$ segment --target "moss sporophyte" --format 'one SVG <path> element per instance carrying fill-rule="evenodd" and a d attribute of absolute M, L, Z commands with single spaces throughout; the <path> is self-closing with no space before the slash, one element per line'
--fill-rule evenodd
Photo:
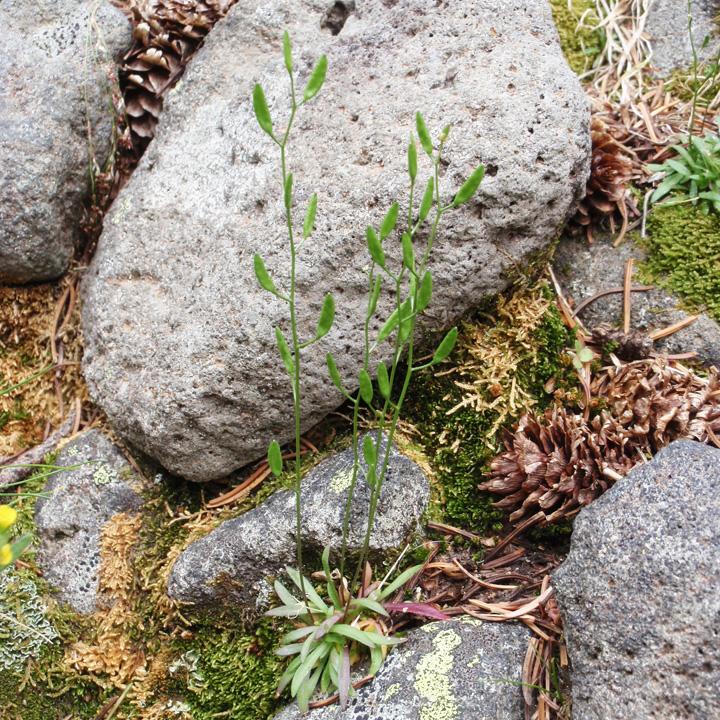
<path fill-rule="evenodd" d="M 301 253 L 292 216 L 294 177 L 288 169 L 287 149 L 297 112 L 320 92 L 326 78 L 327 60 L 323 55 L 314 67 L 301 98 L 296 93 L 291 43 L 287 32 L 283 38 L 283 60 L 289 79 L 290 109 L 284 132 L 274 126 L 261 85 L 255 85 L 252 101 L 259 126 L 278 148 L 282 195 L 290 254 L 289 285 L 280 289 L 259 254 L 254 257 L 254 271 L 260 286 L 287 305 L 290 331 L 289 342 L 279 327 L 274 330 L 281 362 L 291 381 L 294 410 L 296 550 L 297 569 L 288 569 L 301 594 L 297 600 L 280 585 L 275 588 L 289 617 L 308 616 L 299 629 L 287 636 L 279 654 L 295 656 L 283 681 L 304 710 L 318 686 L 323 692 L 338 690 L 343 708 L 350 693 L 350 666 L 364 648 L 371 653 L 373 668 L 378 669 L 377 654 L 393 640 L 380 632 L 386 611 L 379 602 L 358 594 L 362 570 L 366 567 L 372 531 L 390 459 L 394 435 L 413 374 L 442 362 L 452 352 L 458 332 L 455 327 L 446 335 L 429 361 L 415 365 L 415 333 L 418 318 L 432 302 L 433 280 L 429 262 L 443 216 L 473 198 L 483 178 L 484 167 L 479 165 L 446 205 L 441 197 L 440 170 L 443 149 L 451 129 L 446 125 L 434 144 L 422 114 L 417 112 L 415 128 L 420 146 L 432 166 L 418 206 L 415 199 L 419 166 L 418 147 L 412 134 L 407 147 L 409 198 L 406 217 L 402 219 L 398 202 L 392 203 L 377 227 L 369 226 L 365 231 L 370 260 L 367 272 L 368 299 L 357 340 L 363 349 L 363 361 L 356 380 L 344 381 L 331 354 L 326 357 L 330 379 L 353 408 L 353 469 L 347 488 L 338 571 L 346 601 L 339 604 L 333 596 L 327 555 L 325 573 L 331 605 L 326 605 L 303 574 L 301 523 L 301 440 L 302 352 L 330 333 L 335 317 L 335 303 L 331 293 L 326 294 L 313 338 L 299 338 L 297 279 Z M 358 478 L 361 452 L 367 467 L 366 479 L 371 491 L 363 543 L 352 579 L 345 580 L 350 516 Z M 389 284 L 395 307 L 373 339 L 371 333 L 384 283 Z M 367 407 L 375 419 L 377 434 L 367 434 L 359 448 L 359 420 L 361 407 Z M 302 229 L 302 241 L 307 241 L 313 233 L 318 203 L 315 193 L 308 204 Z M 371 378 L 372 356 L 378 349 L 392 347 L 389 367 L 383 362 L 377 363 L 377 395 Z M 279 444 L 273 440 L 268 449 L 268 464 L 275 475 L 282 473 L 283 457 Z M 382 244 L 398 239 L 403 256 L 399 267 L 393 267 Z M 421 248 L 420 229 L 427 238 Z"/>

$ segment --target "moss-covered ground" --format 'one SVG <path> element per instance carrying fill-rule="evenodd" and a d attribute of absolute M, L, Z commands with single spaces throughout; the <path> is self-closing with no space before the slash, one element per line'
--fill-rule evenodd
<path fill-rule="evenodd" d="M 720 217 L 714 214 L 704 215 L 688 204 L 668 207 L 656 206 L 649 215 L 647 223 L 647 236 L 643 242 L 648 253 L 648 259 L 640 268 L 642 280 L 653 282 L 669 290 L 681 298 L 690 309 L 706 310 L 711 316 L 720 322 Z"/>
<path fill-rule="evenodd" d="M 594 60 L 602 48 L 603 36 L 599 30 L 593 29 L 597 21 L 594 0 L 574 0 L 570 3 L 566 0 L 550 0 L 551 9 L 560 40 L 561 46 L 570 67 L 578 74 L 582 74 L 591 68 Z"/>

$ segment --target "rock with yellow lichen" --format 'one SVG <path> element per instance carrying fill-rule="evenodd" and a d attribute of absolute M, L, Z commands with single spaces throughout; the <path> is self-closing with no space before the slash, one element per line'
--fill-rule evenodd
<path fill-rule="evenodd" d="M 287 565 L 295 563 L 295 521 L 294 494 L 288 491 L 280 491 L 252 510 L 237 518 L 224 522 L 207 535 L 189 545 L 174 565 L 168 584 L 168 593 L 174 600 L 205 606 L 221 602 L 254 612 L 268 601 L 270 587 L 266 579 L 276 575 Z M 381 556 L 399 547 L 420 528 L 420 521 L 427 507 L 430 493 L 428 480 L 418 465 L 392 448 L 387 472 L 370 541 L 370 548 L 375 556 Z M 319 463 L 302 482 L 302 530 L 304 546 L 319 555 L 326 546 L 338 551 L 341 544 L 344 511 L 352 478 L 353 450 L 349 448 Z M 370 501 L 370 489 L 362 465 L 355 488 L 349 527 L 348 546 L 351 552 L 362 547 Z"/>
<path fill-rule="evenodd" d="M 139 481 L 135 472 L 120 450 L 100 430 L 89 430 L 73 440 L 58 455 L 54 463 L 63 469 L 51 476 L 36 507 L 35 521 L 40 543 L 39 562 L 45 577 L 59 592 L 60 598 L 81 613 L 92 613 L 96 608 L 100 559 L 100 539 L 103 527 L 115 514 L 139 509 L 141 502 Z"/>
<path fill-rule="evenodd" d="M 465 617 L 457 620 L 431 623 L 409 633 L 406 643 L 392 652 L 372 683 L 360 689 L 344 711 L 336 705 L 313 711 L 309 715 L 310 720 L 516 720 L 524 715 L 521 688 L 521 673 L 528 640 L 528 632 L 521 624 L 487 623 Z M 297 706 L 293 705 L 280 712 L 274 720 L 299 720 L 302 716 Z"/>

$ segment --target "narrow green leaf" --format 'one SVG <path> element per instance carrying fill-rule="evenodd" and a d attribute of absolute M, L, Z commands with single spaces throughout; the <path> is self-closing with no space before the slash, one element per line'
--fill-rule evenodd
<path fill-rule="evenodd" d="M 292 644 L 299 640 L 303 639 L 315 632 L 315 626 L 311 625 L 310 626 L 306 626 L 295 629 L 289 632 L 281 638 L 281 644 Z"/>
<path fill-rule="evenodd" d="M 311 235 L 314 229 L 317 209 L 317 195 L 315 192 L 311 198 L 308 206 L 303 226 L 303 236 L 305 240 Z"/>
<path fill-rule="evenodd" d="M 453 327 L 446 335 L 436 350 L 432 360 L 433 365 L 439 363 L 446 359 L 453 349 L 457 340 L 458 332 L 457 328 Z"/>
<path fill-rule="evenodd" d="M 366 477 L 366 481 L 368 485 L 371 489 L 375 489 L 376 479 L 376 470 L 374 465 L 368 466 Z"/>
<path fill-rule="evenodd" d="M 394 229 L 397 222 L 399 211 L 399 206 L 396 201 L 389 209 L 384 217 L 380 227 L 380 237 L 383 241 Z"/>
<path fill-rule="evenodd" d="M 389 377 L 387 369 L 384 363 L 379 363 L 377 370 L 378 387 L 384 399 L 389 399 L 391 390 Z"/>
<path fill-rule="evenodd" d="M 296 697 L 301 685 L 308 676 L 318 662 L 330 652 L 330 646 L 326 643 L 321 643 L 302 661 L 293 676 L 291 683 L 291 697 Z"/>
<path fill-rule="evenodd" d="M 372 401 L 373 397 L 373 390 L 372 381 L 367 371 L 363 367 L 359 374 L 359 378 L 360 394 L 365 403 L 369 405 Z"/>
<path fill-rule="evenodd" d="M 266 616 L 273 617 L 296 618 L 307 613 L 307 607 L 301 603 L 296 606 L 282 606 L 275 608 L 273 608 L 265 613 Z"/>
<path fill-rule="evenodd" d="M 382 283 L 381 276 L 377 275 L 374 280 L 374 284 L 369 300 L 368 304 L 367 317 L 372 318 L 376 310 Z"/>
<path fill-rule="evenodd" d="M 298 707 L 303 714 L 309 711 L 309 701 L 314 693 L 325 666 L 325 664 L 321 664 L 316 669 L 311 676 L 302 683 L 298 691 L 297 696 Z"/>
<path fill-rule="evenodd" d="M 276 327 L 275 331 L 278 348 L 284 365 L 288 374 L 292 376 L 294 373 L 294 363 L 292 357 L 291 352 L 282 332 L 279 327 Z"/>
<path fill-rule="evenodd" d="M 292 74 L 293 69 L 292 58 L 292 50 L 291 43 L 289 35 L 287 31 L 285 31 L 283 37 L 283 50 L 285 66 L 288 74 Z"/>
<path fill-rule="evenodd" d="M 384 599 L 393 594 L 419 572 L 422 568 L 424 564 L 419 564 L 407 569 L 402 573 L 392 582 L 380 591 L 380 598 Z"/>
<path fill-rule="evenodd" d="M 383 616 L 388 616 L 389 614 L 381 604 L 376 601 L 366 598 L 356 598 L 351 601 L 351 606 L 358 607 Z"/>
<path fill-rule="evenodd" d="M 284 203 L 285 207 L 288 211 L 291 209 L 292 203 L 293 176 L 290 172 L 289 173 L 286 178 L 284 186 Z"/>
<path fill-rule="evenodd" d="M 295 655 L 301 652 L 304 646 L 304 643 L 295 643 L 289 644 L 282 645 L 275 650 L 275 654 L 281 657 L 286 657 L 290 656 Z"/>
<path fill-rule="evenodd" d="M 376 447 L 372 438 L 369 434 L 365 436 L 363 442 L 363 456 L 368 466 L 375 466 L 377 457 L 376 451 Z"/>
<path fill-rule="evenodd" d="M 682 176 L 675 174 L 673 174 L 666 177 L 654 191 L 650 199 L 650 203 L 656 203 L 682 182 Z"/>
<path fill-rule="evenodd" d="M 416 112 L 416 129 L 421 146 L 428 156 L 432 158 L 433 152 L 433 148 L 431 139 L 424 118 L 420 112 Z"/>
<path fill-rule="evenodd" d="M 314 68 L 303 93 L 303 101 L 306 102 L 312 99 L 320 90 L 325 80 L 328 63 L 326 55 L 322 55 Z"/>
<path fill-rule="evenodd" d="M 432 296 L 432 291 L 433 287 L 432 282 L 432 274 L 428 269 L 423 276 L 418 295 L 418 312 L 422 312 L 429 304 Z"/>
<path fill-rule="evenodd" d="M 333 383 L 340 391 L 344 393 L 346 392 L 343 386 L 341 378 L 332 354 L 328 353 L 326 356 L 326 361 L 328 369 L 331 379 Z"/>
<path fill-rule="evenodd" d="M 370 253 L 371 257 L 376 264 L 383 268 L 385 267 L 385 257 L 380 240 L 372 227 L 368 226 L 366 230 L 366 235 L 369 253 Z"/>
<path fill-rule="evenodd" d="M 396 308 L 381 328 L 378 335 L 377 343 L 383 342 L 393 331 L 398 324 L 399 317 L 397 308 Z"/>
<path fill-rule="evenodd" d="M 384 660 L 383 652 L 380 647 L 375 647 L 370 649 L 371 661 L 369 672 L 370 675 L 373 676 L 378 672 Z"/>
<path fill-rule="evenodd" d="M 419 213 L 419 221 L 422 222 L 426 219 L 432 207 L 434 195 L 434 181 L 433 177 L 430 177 L 426 186 L 421 203 Z"/>
<path fill-rule="evenodd" d="M 270 468 L 274 476 L 278 477 L 282 473 L 283 465 L 282 453 L 278 441 L 274 440 L 269 444 L 267 457 Z M 276 582 L 276 591 L 283 601 L 287 603 L 278 589 L 278 585 L 284 589 L 280 583 Z M 290 605 L 299 602 L 296 597 L 290 596 L 291 598 Z"/>
<path fill-rule="evenodd" d="M 346 624 L 338 624 L 333 627 L 332 633 L 345 637 L 371 648 L 380 645 L 373 636 L 378 634 L 364 631 Z"/>
<path fill-rule="evenodd" d="M 285 569 L 288 575 L 294 583 L 307 597 L 308 601 L 324 612 L 328 611 L 329 609 L 317 592 L 309 579 L 301 576 L 299 572 L 294 568 L 290 567 L 286 567 Z"/>
<path fill-rule="evenodd" d="M 296 658 L 290 663 L 280 679 L 276 693 L 280 695 L 291 681 L 294 674 L 301 662 L 299 657 Z"/>
<path fill-rule="evenodd" d="M 411 237 L 408 232 L 404 232 L 402 236 L 403 263 L 408 270 L 414 271 L 415 266 L 414 249 Z"/>
<path fill-rule="evenodd" d="M 256 83 L 253 93 L 253 107 L 257 121 L 262 130 L 266 132 L 270 137 L 274 139 L 272 123 L 264 92 L 260 85 Z"/>
<path fill-rule="evenodd" d="M 325 336 L 331 328 L 334 321 L 335 313 L 335 306 L 334 299 L 331 293 L 327 293 L 325 297 L 317 327 L 316 338 L 319 339 Z"/>
<path fill-rule="evenodd" d="M 255 254 L 253 259 L 254 263 L 254 270 L 257 279 L 262 288 L 274 295 L 279 296 L 279 293 L 274 283 L 267 270 L 263 260 L 259 254 Z"/>
<path fill-rule="evenodd" d="M 479 165 L 457 192 L 453 200 L 453 207 L 457 207 L 466 202 L 475 194 L 485 174 L 485 169 L 483 165 Z"/>
<path fill-rule="evenodd" d="M 414 138 L 411 135 L 408 147 L 408 172 L 411 182 L 415 181 L 417 174 L 417 149 Z"/>

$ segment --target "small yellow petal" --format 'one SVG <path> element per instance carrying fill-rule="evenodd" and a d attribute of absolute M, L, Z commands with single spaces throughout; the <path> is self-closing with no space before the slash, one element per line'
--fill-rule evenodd
<path fill-rule="evenodd" d="M 0 532 L 5 530 L 12 526 L 16 522 L 17 516 L 16 510 L 8 505 L 4 504 L 0 506 Z"/>
<path fill-rule="evenodd" d="M 0 547 L 0 567 L 4 567 L 8 565 L 12 562 L 13 558 L 12 550 L 10 544 L 6 544 Z"/>

